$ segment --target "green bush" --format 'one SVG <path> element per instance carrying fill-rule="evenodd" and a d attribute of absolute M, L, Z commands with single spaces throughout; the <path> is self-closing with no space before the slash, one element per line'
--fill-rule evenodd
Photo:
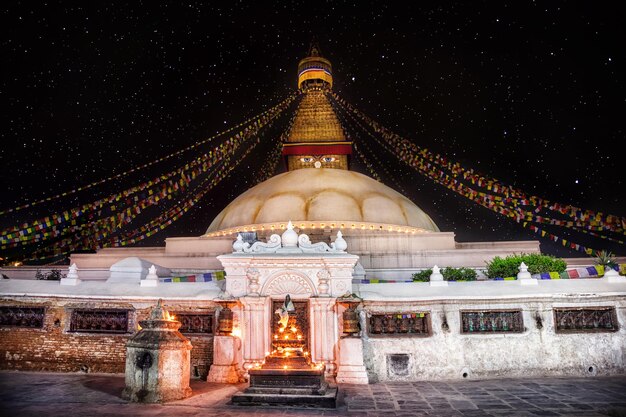
<path fill-rule="evenodd" d="M 476 281 L 477 277 L 476 271 L 470 268 L 460 267 L 462 268 L 453 268 L 447 267 L 449 268 L 445 268 L 441 271 L 445 281 L 451 281 L 449 280 L 457 281 Z"/>
<path fill-rule="evenodd" d="M 46 273 L 38 269 L 36 272 L 35 278 L 38 280 L 60 280 L 64 277 L 63 276 L 59 270 L 53 270 Z"/>
<path fill-rule="evenodd" d="M 528 266 L 528 270 L 531 274 L 535 274 L 549 272 L 561 272 L 565 271 L 567 264 L 562 260 L 549 255 L 535 254 L 522 254 L 520 255 L 510 255 L 505 258 L 496 257 L 487 263 L 486 275 L 490 278 L 503 277 L 515 277 L 519 271 L 519 265 L 523 262 Z"/>
<path fill-rule="evenodd" d="M 449 281 L 449 280 L 458 281 L 474 281 L 477 279 L 477 275 L 476 271 L 470 268 L 454 268 L 448 267 L 441 270 L 444 280 Z M 432 273 L 432 269 L 427 269 L 429 270 L 424 270 L 417 273 L 413 274 L 413 282 L 430 282 L 430 276 Z"/>
<path fill-rule="evenodd" d="M 430 280 L 430 276 L 432 273 L 432 269 L 427 269 L 429 270 L 423 270 L 414 274 L 413 275 L 412 277 L 414 282 L 429 282 Z"/>

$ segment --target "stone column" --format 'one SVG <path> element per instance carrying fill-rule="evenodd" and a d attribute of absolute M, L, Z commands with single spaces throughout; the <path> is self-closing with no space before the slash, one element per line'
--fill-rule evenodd
<path fill-rule="evenodd" d="M 336 383 L 363 384 L 368 384 L 369 382 L 366 370 L 364 364 L 362 339 L 359 337 L 342 337 L 339 342 L 339 352 L 338 369 L 336 379 Z"/>
<path fill-rule="evenodd" d="M 335 309 L 336 298 L 325 298 L 314 297 L 310 298 L 311 356 L 314 362 L 326 364 L 326 374 L 334 374 L 336 370 L 335 354 L 336 344 L 338 338 L 337 315 Z"/>
<path fill-rule="evenodd" d="M 240 378 L 239 371 L 239 360 L 241 353 L 242 340 L 235 336 L 215 335 L 213 341 L 214 348 L 213 357 L 213 363 L 210 368 L 207 378 L 207 382 L 228 383 L 238 383 Z"/>
<path fill-rule="evenodd" d="M 270 318 L 269 311 L 271 307 L 271 299 L 267 297 L 246 296 L 239 299 L 243 306 L 243 316 L 240 322 L 243 344 L 243 367 L 247 371 L 253 363 L 262 362 L 270 348 Z"/>
<path fill-rule="evenodd" d="M 343 319 L 340 327 L 343 331 L 344 335 L 340 337 L 339 342 L 338 360 L 337 363 L 338 367 L 336 379 L 336 383 L 363 384 L 368 384 L 369 382 L 365 366 L 364 367 L 363 346 L 361 336 L 361 332 L 355 333 L 354 332 L 346 333 L 346 330 L 350 331 L 352 329 L 346 329 L 346 324 Z M 344 312 L 351 307 L 355 311 L 356 304 L 351 305 L 345 303 L 338 303 L 338 317 L 345 317 Z M 360 314 L 356 312 L 358 318 Z"/>

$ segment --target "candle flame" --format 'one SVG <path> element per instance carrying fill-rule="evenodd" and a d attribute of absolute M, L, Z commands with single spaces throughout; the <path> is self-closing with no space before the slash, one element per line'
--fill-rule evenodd
<path fill-rule="evenodd" d="M 238 327 L 233 327 L 231 334 L 231 335 L 236 337 L 241 338 L 242 334 L 241 329 Z"/>

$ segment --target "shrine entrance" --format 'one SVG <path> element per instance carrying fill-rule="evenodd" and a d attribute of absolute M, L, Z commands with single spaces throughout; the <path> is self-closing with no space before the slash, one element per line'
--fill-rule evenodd
<path fill-rule="evenodd" d="M 310 337 L 311 339 L 309 321 L 310 317 L 309 312 L 309 304 L 308 300 L 292 300 L 295 310 L 296 311 L 290 313 L 290 318 L 287 327 L 287 331 L 289 331 L 293 328 L 295 328 L 294 337 L 298 338 L 300 336 L 300 340 L 304 347 L 305 351 L 310 352 Z M 282 299 L 272 299 L 272 318 L 271 331 L 272 337 L 281 337 L 279 318 L 281 317 L 275 312 L 282 307 L 284 302 L 284 298 Z"/>
<path fill-rule="evenodd" d="M 233 253 L 218 256 L 226 275 L 224 291 L 232 301 L 234 319 L 233 336 L 214 336 L 216 342 L 221 337 L 233 338 L 222 346 L 215 342 L 214 355 L 221 349 L 225 352 L 238 351 L 223 373 L 217 365 L 210 379 L 213 382 L 226 382 L 223 374 L 241 370 L 245 377 L 260 377 L 248 388 L 255 389 L 272 380 L 271 372 L 301 370 L 304 374 L 313 373 L 317 379 L 313 385 L 324 386 L 323 376 L 336 376 L 338 382 L 355 383 L 368 383 L 367 375 L 363 362 L 362 342 L 360 338 L 340 338 L 342 308 L 337 299 L 351 292 L 354 267 L 358 260 L 357 256 L 345 252 L 346 245 L 339 232 L 332 247 L 323 242 L 311 243 L 307 235 L 298 235 L 290 222 L 282 235 L 272 235 L 267 243 L 257 241 L 251 246 L 244 243 L 241 236 L 233 244 Z"/>

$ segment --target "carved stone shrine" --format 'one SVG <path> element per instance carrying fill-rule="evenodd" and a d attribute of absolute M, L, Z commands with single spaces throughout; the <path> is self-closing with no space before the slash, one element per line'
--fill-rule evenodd
<path fill-rule="evenodd" d="M 190 341 L 181 334 L 178 330 L 182 324 L 163 308 L 159 299 L 158 305 L 151 311 L 149 319 L 140 321 L 141 330 L 127 342 L 127 347 L 125 376 L 126 386 L 123 392 L 123 398 L 136 402 L 152 403 L 172 401 L 189 397 L 192 391 L 189 385 L 190 375 L 190 352 L 192 348 Z"/>
<path fill-rule="evenodd" d="M 226 273 L 226 291 L 228 295 L 238 299 L 239 303 L 233 310 L 241 327 L 236 330 L 243 342 L 242 353 L 243 368 L 250 380 L 250 386 L 245 392 L 232 397 L 235 404 L 286 404 L 313 407 L 335 407 L 337 389 L 326 384 L 325 376 L 335 375 L 337 368 L 338 322 L 337 298 L 351 292 L 353 269 L 358 257 L 345 252 L 346 244 L 339 232 L 333 244 L 311 243 L 307 235 L 296 233 L 290 223 L 282 236 L 273 235 L 265 242 L 246 243 L 240 237 L 233 243 L 233 254 L 218 256 Z M 287 297 L 292 308 L 278 320 L 277 312 Z"/>
<path fill-rule="evenodd" d="M 306 312 L 304 308 L 297 309 L 288 294 L 282 306 L 276 301 L 274 302 L 275 310 L 272 340 L 272 349 L 266 356 L 262 362 L 254 364 L 248 371 L 250 379 L 250 386 L 242 393 L 234 395 L 232 399 L 234 404 L 245 405 L 284 405 L 327 408 L 336 408 L 337 387 L 329 387 L 324 374 L 324 363 L 315 363 L 311 361 L 308 345 Z M 299 302 L 300 306 L 306 306 L 307 302 Z"/>

